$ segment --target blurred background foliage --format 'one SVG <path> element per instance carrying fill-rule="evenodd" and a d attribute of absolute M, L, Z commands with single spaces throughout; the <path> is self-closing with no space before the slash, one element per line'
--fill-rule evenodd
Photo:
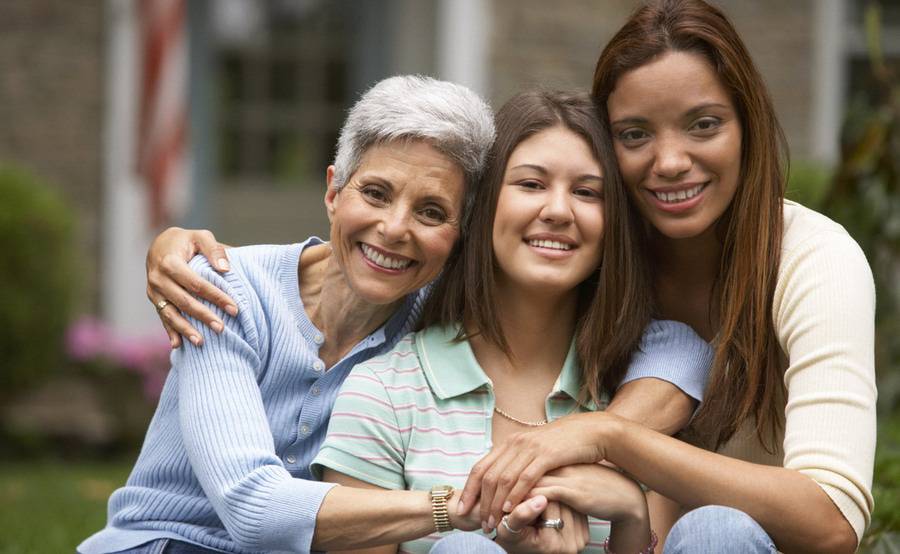
<path fill-rule="evenodd" d="M 900 552 L 900 339 L 900 197 L 900 78 L 885 61 L 881 48 L 879 4 L 873 2 L 867 6 L 864 17 L 871 67 L 870 86 L 851 98 L 841 135 L 841 162 L 832 173 L 814 165 L 796 164 L 791 169 L 787 195 L 839 221 L 862 247 L 873 270 L 877 294 L 875 361 L 879 391 L 878 413 L 879 427 L 873 489 L 875 509 L 863 550 L 879 553 Z"/>

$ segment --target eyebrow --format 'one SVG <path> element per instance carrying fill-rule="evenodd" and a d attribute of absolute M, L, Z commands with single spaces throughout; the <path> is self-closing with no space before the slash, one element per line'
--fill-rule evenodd
<path fill-rule="evenodd" d="M 684 115 L 689 117 L 703 111 L 711 108 L 726 109 L 731 109 L 730 107 L 724 104 L 716 102 L 707 102 L 693 107 L 686 111 Z M 625 124 L 639 124 L 646 123 L 648 120 L 642 117 L 635 116 L 633 117 L 628 117 L 610 122 L 613 126 Z"/>
<path fill-rule="evenodd" d="M 521 169 L 532 169 L 544 175 L 548 174 L 547 169 L 542 166 L 533 164 L 520 164 L 507 170 L 510 171 Z M 599 175 L 589 174 L 582 174 L 575 178 L 575 182 L 593 181 L 597 181 L 601 183 L 604 181 L 603 177 Z"/>

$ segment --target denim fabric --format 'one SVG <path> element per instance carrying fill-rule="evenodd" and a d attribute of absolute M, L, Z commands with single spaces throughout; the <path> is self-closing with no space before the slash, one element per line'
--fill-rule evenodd
<path fill-rule="evenodd" d="M 676 522 L 669 534 L 664 547 L 664 554 L 686 554 L 727 552 L 731 554 L 777 554 L 777 550 L 772 540 L 759 524 L 744 512 L 728 507 L 711 505 L 702 507 L 689 512 Z"/>
<path fill-rule="evenodd" d="M 472 554 L 504 554 L 505 550 L 488 538 L 478 533 L 459 532 L 451 535 L 438 541 L 431 550 L 429 554 L 455 554 L 459 553 Z"/>
<path fill-rule="evenodd" d="M 134 548 L 119 552 L 118 554 L 201 554 L 218 553 L 221 551 L 209 549 L 193 544 L 171 539 L 159 539 Z"/>

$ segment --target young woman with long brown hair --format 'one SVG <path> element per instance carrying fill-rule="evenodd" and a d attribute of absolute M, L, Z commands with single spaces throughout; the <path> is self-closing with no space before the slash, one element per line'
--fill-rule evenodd
<path fill-rule="evenodd" d="M 580 344 L 585 360 L 598 360 L 597 381 L 588 385 L 592 395 L 614 386 L 631 356 L 642 325 L 652 316 L 684 321 L 715 346 L 716 357 L 703 404 L 694 418 L 687 439 L 707 450 L 648 430 L 607 413 L 578 415 L 510 440 L 476 465 L 462 497 L 465 511 L 480 494 L 483 519 L 500 516 L 505 503 L 523 498 L 545 472 L 569 464 L 608 460 L 690 512 L 679 519 L 669 536 L 665 552 L 852 552 L 867 526 L 872 508 L 871 483 L 875 442 L 874 291 L 871 273 L 861 250 L 843 228 L 823 216 L 784 199 L 786 148 L 769 94 L 744 45 L 724 13 L 700 0 L 661 0 L 637 10 L 604 49 L 595 68 L 593 95 L 602 117 L 609 122 L 623 181 L 631 200 L 629 217 L 642 219 L 645 231 L 636 236 L 638 251 L 627 248 L 633 238 L 608 233 L 600 282 Z M 668 526 L 662 508 L 654 513 L 654 526 L 662 538 Z M 666 504 L 673 520 L 682 514 Z"/>

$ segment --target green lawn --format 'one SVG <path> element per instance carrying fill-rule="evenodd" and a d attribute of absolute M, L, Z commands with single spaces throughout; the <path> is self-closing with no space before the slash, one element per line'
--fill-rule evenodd
<path fill-rule="evenodd" d="M 0 468 L 0 554 L 49 554 L 72 553 L 79 542 L 105 524 L 107 500 L 112 491 L 123 484 L 134 461 L 102 463 L 41 462 L 33 464 L 2 462 Z"/>

